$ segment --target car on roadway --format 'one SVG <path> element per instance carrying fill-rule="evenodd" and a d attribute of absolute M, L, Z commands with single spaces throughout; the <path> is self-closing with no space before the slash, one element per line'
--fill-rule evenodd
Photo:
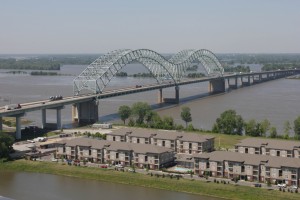
<path fill-rule="evenodd" d="M 286 184 L 284 183 L 281 183 L 276 185 L 279 187 L 286 188 Z"/>
<path fill-rule="evenodd" d="M 293 189 L 297 190 L 299 188 L 295 185 L 293 185 L 292 184 L 291 189 Z"/>

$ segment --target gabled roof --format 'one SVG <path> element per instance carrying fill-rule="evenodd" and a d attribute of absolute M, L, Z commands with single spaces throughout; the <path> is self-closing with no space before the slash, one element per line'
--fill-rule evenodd
<path fill-rule="evenodd" d="M 257 165 L 265 163 L 266 166 L 271 167 L 277 168 L 286 167 L 300 168 L 300 160 L 299 158 L 295 158 L 279 157 L 262 155 L 254 154 L 243 154 L 235 152 L 221 151 L 216 151 L 209 153 L 197 154 L 193 154 L 194 157 L 197 158 L 209 159 L 209 161 L 214 161 L 221 162 L 225 161 L 238 162 L 242 163 L 246 165 Z"/>
<path fill-rule="evenodd" d="M 300 141 L 287 141 L 275 139 L 270 139 L 252 138 L 246 138 L 246 139 L 239 141 L 241 142 L 237 144 L 234 146 L 239 146 L 254 147 L 258 148 L 263 146 L 267 148 L 274 149 L 288 150 L 292 150 L 296 148 L 300 148 Z"/>

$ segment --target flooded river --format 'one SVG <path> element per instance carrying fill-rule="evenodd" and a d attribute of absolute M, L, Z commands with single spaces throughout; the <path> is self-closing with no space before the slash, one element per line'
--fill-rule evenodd
<path fill-rule="evenodd" d="M 180 118 L 181 106 L 189 106 L 191 109 L 194 127 L 206 129 L 211 129 L 213 124 L 218 116 L 224 111 L 228 109 L 234 109 L 246 120 L 255 119 L 259 121 L 267 118 L 278 130 L 279 134 L 282 132 L 284 123 L 287 119 L 292 124 L 296 117 L 300 115 L 300 80 L 280 79 L 232 91 L 221 95 L 207 96 L 208 88 L 208 83 L 201 83 L 188 85 L 180 87 L 180 91 L 181 105 L 158 105 L 158 111 L 160 115 L 171 115 L 177 124 L 184 124 Z M 73 79 L 82 72 L 86 66 L 72 65 L 64 65 L 59 73 L 68 75 L 58 76 L 31 76 L 27 74 L 14 75 L 5 73 L 0 73 L 0 105 L 5 105 L 11 103 L 20 103 L 50 98 L 48 96 L 59 95 L 68 96 L 73 95 Z M 116 121 L 121 122 L 118 118 L 117 112 L 120 105 L 131 105 L 138 101 L 145 101 L 152 105 L 156 105 L 158 90 L 140 93 L 100 100 L 99 113 L 99 117 L 101 121 Z M 155 83 L 155 79 L 151 78 L 116 77 L 112 80 L 107 89 L 119 88 L 128 86 L 143 85 Z M 124 69 L 130 74 L 141 72 L 147 72 L 143 66 L 139 64 L 129 64 Z M 66 106 L 62 113 L 62 117 L 64 126 L 70 126 L 71 120 L 71 106 Z M 34 121 L 35 125 L 40 125 L 41 121 L 41 112 L 35 112 L 27 113 L 25 117 Z M 174 97 L 175 93 L 174 88 L 163 89 L 163 96 L 169 98 Z M 55 114 L 54 110 L 47 110 L 47 122 L 55 122 Z M 10 71 L 8 70 L 0 70 L 0 72 Z"/>
<path fill-rule="evenodd" d="M 110 200 L 115 200 L 119 199 L 126 200 L 137 200 L 135 199 L 151 200 L 155 199 L 160 200 L 165 200 L 169 199 L 176 200 L 219 200 L 215 198 L 201 196 L 169 191 L 127 185 L 104 182 L 59 176 L 54 175 L 33 173 L 15 172 L 7 172 L 0 171 L 0 195 L 18 200 L 62 200 L 60 199 L 69 200 L 97 199 Z"/>

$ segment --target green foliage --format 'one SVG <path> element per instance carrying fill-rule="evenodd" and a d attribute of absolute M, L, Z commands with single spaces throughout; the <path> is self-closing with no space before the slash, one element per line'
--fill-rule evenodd
<path fill-rule="evenodd" d="M 260 123 L 260 126 L 261 136 L 264 136 L 265 137 L 267 133 L 267 130 L 268 132 L 270 128 L 270 124 L 269 120 L 265 119 Z"/>
<path fill-rule="evenodd" d="M 34 58 L 19 60 L 12 58 L 8 59 L 0 59 L 0 69 L 25 69 L 44 70 L 60 70 L 60 64 L 56 61 L 50 60 L 52 59 L 40 58 Z"/>
<path fill-rule="evenodd" d="M 270 138 L 276 138 L 277 136 L 277 129 L 275 127 L 271 127 L 270 130 Z"/>
<path fill-rule="evenodd" d="M 194 131 L 195 129 L 192 124 L 189 124 L 187 128 L 187 131 Z"/>
<path fill-rule="evenodd" d="M 228 66 L 224 68 L 224 71 L 227 72 L 250 72 L 250 67 L 248 66 L 239 65 L 235 67 L 230 67 Z"/>
<path fill-rule="evenodd" d="M 135 126 L 135 123 L 133 119 L 131 118 L 130 117 L 128 124 L 128 126 L 132 127 Z"/>
<path fill-rule="evenodd" d="M 123 105 L 119 107 L 118 113 L 121 119 L 121 121 L 122 119 L 125 125 L 126 118 L 127 119 L 129 118 L 131 114 L 131 110 L 129 106 L 125 105 Z"/>
<path fill-rule="evenodd" d="M 198 67 L 198 65 L 194 65 L 192 66 L 187 68 L 186 70 L 189 71 L 197 71 Z"/>
<path fill-rule="evenodd" d="M 201 73 L 189 73 L 185 76 L 188 78 L 200 78 L 205 76 L 205 74 Z"/>
<path fill-rule="evenodd" d="M 233 134 L 242 135 L 243 128 L 244 126 L 244 122 L 241 116 L 236 114 L 236 111 L 234 110 L 227 110 L 222 113 L 219 118 L 217 118 L 216 122 L 213 127 L 213 131 L 215 132 L 227 134 Z"/>
<path fill-rule="evenodd" d="M 37 71 L 33 71 L 29 73 L 31 74 L 29 75 L 36 76 L 55 76 L 60 75 L 56 72 L 49 72 Z"/>
<path fill-rule="evenodd" d="M 127 77 L 128 76 L 126 72 L 119 72 L 115 74 L 117 75 L 115 76 L 120 77 Z"/>
<path fill-rule="evenodd" d="M 7 158 L 9 157 L 9 153 L 13 150 L 13 147 L 12 146 L 14 142 L 14 138 L 11 136 L 5 133 L 1 133 L 0 131 L 0 158 Z"/>
<path fill-rule="evenodd" d="M 284 131 L 285 135 L 288 135 L 289 137 L 290 131 L 292 128 L 289 121 L 285 121 L 284 126 Z"/>
<path fill-rule="evenodd" d="M 164 116 L 162 120 L 162 123 L 163 129 L 171 130 L 174 129 L 174 121 L 172 117 L 168 116 Z"/>
<path fill-rule="evenodd" d="M 185 120 L 186 125 L 186 129 L 189 121 L 190 123 L 192 120 L 191 114 L 190 112 L 190 108 L 185 106 L 183 108 L 182 106 L 181 117 L 184 122 Z"/>
<path fill-rule="evenodd" d="M 295 136 L 298 135 L 296 136 L 300 136 L 300 116 L 299 116 L 295 119 L 294 124 L 294 128 Z"/>
<path fill-rule="evenodd" d="M 136 77 L 153 77 L 153 74 L 149 73 L 137 73 L 139 74 L 134 74 L 131 76 Z"/>
<path fill-rule="evenodd" d="M 272 63 L 268 63 L 264 65 L 261 70 L 264 71 L 270 71 L 281 70 L 290 69 L 299 68 L 300 66 L 300 64 L 299 63 L 295 64 L 289 63 L 281 63 L 273 64 L 275 63 L 270 64 Z"/>
<path fill-rule="evenodd" d="M 151 109 L 150 105 L 148 103 L 142 102 L 137 102 L 132 105 L 132 114 L 137 117 L 136 122 L 137 124 L 141 124 L 144 123 L 144 120 L 146 113 L 150 111 Z"/>
<path fill-rule="evenodd" d="M 247 123 L 245 123 L 245 134 L 251 136 L 258 137 L 256 136 L 261 136 L 260 129 L 260 125 L 259 123 L 255 123 L 257 122 L 253 119 L 252 119 Z"/>

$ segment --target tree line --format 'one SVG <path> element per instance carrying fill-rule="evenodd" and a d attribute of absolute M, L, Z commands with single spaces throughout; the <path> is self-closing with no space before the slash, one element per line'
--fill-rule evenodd
<path fill-rule="evenodd" d="M 148 128 L 152 128 L 172 130 L 183 130 L 184 128 L 182 125 L 178 125 L 174 123 L 174 119 L 170 116 L 166 116 L 160 117 L 156 112 L 152 110 L 150 105 L 148 103 L 142 102 L 138 102 L 136 103 L 135 103 L 130 107 L 126 105 L 123 105 L 119 107 L 118 113 L 120 117 L 124 124 L 126 124 L 126 120 L 128 120 L 128 126 L 134 126 Z M 192 125 L 193 124 L 187 124 L 192 121 L 191 113 L 190 112 L 190 108 L 186 107 L 182 107 L 181 117 L 184 122 L 185 122 L 186 126 L 185 128 L 192 131 L 194 129 Z"/>
<path fill-rule="evenodd" d="M 11 136 L 7 134 L 0 131 L 0 159 L 7 158 L 9 158 L 9 153 L 13 151 L 13 147 L 12 147 L 14 142 L 14 138 Z"/>
<path fill-rule="evenodd" d="M 288 139 L 293 138 L 299 140 L 300 138 L 300 116 L 294 120 L 294 125 L 293 128 L 291 124 L 288 120 L 284 124 L 284 135 L 278 135 L 276 127 L 272 126 L 269 120 L 265 119 L 259 122 L 254 119 L 250 119 L 249 121 L 245 121 L 241 116 L 237 114 L 235 110 L 230 109 L 223 112 L 216 120 L 211 131 L 217 133 L 227 134 L 232 135 L 244 135 L 255 137 L 264 137 L 277 138 Z M 120 117 L 124 124 L 126 124 L 126 120 L 128 120 L 128 125 L 148 128 L 152 128 L 174 130 L 202 131 L 201 130 L 194 128 L 190 122 L 192 122 L 192 118 L 191 111 L 189 107 L 182 107 L 180 116 L 185 123 L 185 127 L 178 125 L 174 123 L 174 119 L 170 116 L 166 116 L 160 117 L 156 112 L 151 109 L 150 105 L 144 102 L 137 102 L 130 107 L 126 105 L 120 106 L 118 113 Z M 292 130 L 294 130 L 294 137 L 290 136 Z"/>
<path fill-rule="evenodd" d="M 8 58 L 10 59 L 0 59 L 0 69 L 26 69 L 45 70 L 60 70 L 60 63 L 47 59 L 43 58 L 39 59 L 34 58 L 19 60 L 12 58 Z"/>

